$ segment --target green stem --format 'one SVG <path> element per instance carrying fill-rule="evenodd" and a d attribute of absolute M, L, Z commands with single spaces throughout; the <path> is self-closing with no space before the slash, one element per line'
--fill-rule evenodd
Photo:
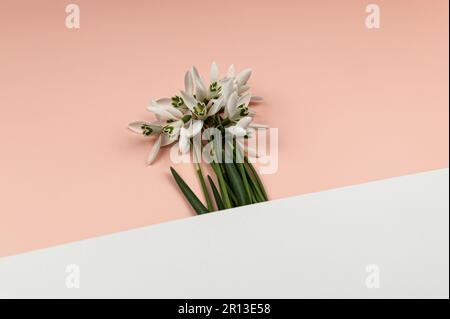
<path fill-rule="evenodd" d="M 238 202 L 239 206 L 245 205 L 250 203 L 249 200 L 247 193 L 245 189 L 242 184 L 243 184 L 243 182 L 239 173 L 234 163 L 225 163 L 224 166 L 227 173 L 230 183 L 230 185 L 229 185 L 235 194 Z"/>
<path fill-rule="evenodd" d="M 227 125 L 231 123 L 231 121 L 228 117 L 224 119 L 221 123 L 221 125 L 225 127 Z"/>
<path fill-rule="evenodd" d="M 227 190 L 231 200 L 233 204 L 233 207 L 236 207 L 241 206 L 238 201 L 236 196 L 233 192 L 228 184 L 226 184 Z"/>
<path fill-rule="evenodd" d="M 206 185 L 202 172 L 198 159 L 198 155 L 197 154 L 196 149 L 194 149 L 192 142 L 191 144 L 191 148 L 193 153 L 194 159 L 194 163 L 201 185 L 203 193 L 207 203 L 207 207 L 210 212 L 214 210 L 213 208 L 212 201 L 211 199 L 208 191 Z"/>
<path fill-rule="evenodd" d="M 246 171 L 248 177 L 250 181 L 251 190 L 252 190 L 254 196 L 258 203 L 259 202 L 264 202 L 265 200 L 263 195 L 259 188 L 255 179 L 249 171 L 247 168 Z"/>
<path fill-rule="evenodd" d="M 208 175 L 207 177 L 211 187 L 216 202 L 217 208 L 218 210 L 222 210 L 224 209 L 224 205 L 219 193 L 211 177 Z"/>
<path fill-rule="evenodd" d="M 255 178 L 257 185 L 261 192 L 263 196 L 266 201 L 268 200 L 268 197 L 263 185 L 255 169 L 251 163 L 249 162 L 247 157 L 245 155 L 244 159 L 246 163 L 249 167 L 252 173 Z"/>
<path fill-rule="evenodd" d="M 225 208 L 232 208 L 232 207 L 229 196 L 228 195 L 227 189 L 227 185 L 224 180 L 224 178 L 222 174 L 220 166 L 216 163 L 212 161 L 211 165 L 217 177 L 219 185 L 220 190 L 222 195 L 223 203 Z"/>
<path fill-rule="evenodd" d="M 240 173 L 248 198 L 249 204 L 251 203 L 251 193 L 248 181 L 246 175 L 245 168 L 243 163 L 236 163 L 236 165 Z"/>
<path fill-rule="evenodd" d="M 250 197 L 252 204 L 254 203 L 258 203 L 258 200 L 256 199 L 254 191 L 250 185 Z"/>

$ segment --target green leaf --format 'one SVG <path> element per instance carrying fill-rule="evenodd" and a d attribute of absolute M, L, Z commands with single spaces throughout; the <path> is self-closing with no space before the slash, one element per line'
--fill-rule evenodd
<path fill-rule="evenodd" d="M 237 198 L 238 203 L 240 206 L 245 205 L 250 203 L 247 193 L 244 187 L 243 186 L 243 182 L 238 171 L 233 163 L 225 163 L 223 164 L 227 173 L 228 179 L 229 177 L 230 185 L 231 189 L 234 191 Z"/>
<path fill-rule="evenodd" d="M 251 169 L 246 169 L 246 173 L 250 182 L 250 186 L 254 200 L 257 202 L 262 202 L 266 201 L 262 193 L 259 188 L 255 179 L 252 175 L 250 171 L 249 170 Z"/>
<path fill-rule="evenodd" d="M 255 177 L 256 183 L 263 196 L 266 201 L 268 200 L 268 197 L 263 185 L 255 169 L 251 163 L 249 162 L 247 157 L 245 157 L 245 161 L 251 171 L 253 176 Z"/>
<path fill-rule="evenodd" d="M 202 203 L 189 187 L 179 175 L 171 166 L 170 168 L 171 172 L 174 178 L 180 189 L 192 207 L 197 213 L 198 214 L 202 214 L 210 212 L 208 210 Z"/>
<path fill-rule="evenodd" d="M 251 188 L 250 186 L 250 196 L 252 203 L 252 204 L 257 203 L 258 203 L 258 201 L 255 196 L 254 192 Z"/>
<path fill-rule="evenodd" d="M 226 184 L 227 191 L 229 195 L 232 205 L 232 207 L 236 207 L 240 206 L 236 197 L 230 187 L 229 184 Z"/>
<path fill-rule="evenodd" d="M 211 177 L 208 175 L 207 177 L 211 187 L 216 203 L 218 210 L 222 210 L 224 209 L 224 205 L 220 196 L 219 192 L 216 187 Z"/>
<path fill-rule="evenodd" d="M 213 209 L 212 200 L 211 199 L 208 191 L 206 185 L 202 172 L 200 165 L 197 162 L 196 164 L 196 169 L 201 185 L 202 190 L 207 203 L 207 207 L 210 212 L 214 210 Z"/>

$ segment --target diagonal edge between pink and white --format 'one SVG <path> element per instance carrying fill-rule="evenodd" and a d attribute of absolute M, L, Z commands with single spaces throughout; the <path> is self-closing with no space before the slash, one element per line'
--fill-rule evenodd
<path fill-rule="evenodd" d="M 274 298 L 449 298 L 449 199 L 449 172 L 447 168 L 303 195 L 237 208 L 233 214 L 223 212 L 135 229 L 8 257 L 0 258 L 0 298 Z"/>
<path fill-rule="evenodd" d="M 193 165 L 172 164 L 166 149 L 151 167 L 144 164 L 152 142 L 132 135 L 125 127 L 132 120 L 153 119 L 145 109 L 151 99 L 172 95 L 183 89 L 183 73 L 194 64 L 207 77 L 211 61 L 217 61 L 223 74 L 231 62 L 239 69 L 252 67 L 251 92 L 265 98 L 259 106 L 257 122 L 267 124 L 279 130 L 278 171 L 262 177 L 272 200 L 448 167 L 448 1 L 377 1 L 380 11 L 380 29 L 366 28 L 366 2 L 306 1 L 288 0 L 262 3 L 258 1 L 216 3 L 200 0 L 190 3 L 175 1 L 136 1 L 131 5 L 125 1 L 77 1 L 81 18 L 80 29 L 68 29 L 65 24 L 65 2 L 45 0 L 38 3 L 8 0 L 0 2 L 0 146 L 0 257 L 93 237 L 193 216 L 192 212 L 171 179 L 169 166 L 173 165 L 200 195 Z"/>

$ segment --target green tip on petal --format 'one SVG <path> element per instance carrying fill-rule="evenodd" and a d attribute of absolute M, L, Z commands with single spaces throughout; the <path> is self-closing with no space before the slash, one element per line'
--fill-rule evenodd
<path fill-rule="evenodd" d="M 178 96 L 175 96 L 171 98 L 171 102 L 172 106 L 177 107 L 181 107 L 184 103 L 184 101 L 182 97 Z"/>
<path fill-rule="evenodd" d="M 144 123 L 141 127 L 142 131 L 142 134 L 146 136 L 150 136 L 153 132 L 153 130 L 149 125 L 145 124 Z"/>

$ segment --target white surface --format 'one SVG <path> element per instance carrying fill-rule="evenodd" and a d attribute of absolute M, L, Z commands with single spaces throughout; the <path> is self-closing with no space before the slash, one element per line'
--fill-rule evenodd
<path fill-rule="evenodd" d="M 81 297 L 169 298 L 348 298 L 388 298 L 392 297 L 413 298 L 449 298 L 449 226 L 448 169 L 429 172 L 316 193 L 148 227 L 0 259 L 0 297 L 76 298 Z M 80 288 L 66 288 L 67 264 L 78 264 L 80 271 Z M 366 285 L 366 266 L 375 263 L 379 269 L 380 287 L 369 289 Z"/>

